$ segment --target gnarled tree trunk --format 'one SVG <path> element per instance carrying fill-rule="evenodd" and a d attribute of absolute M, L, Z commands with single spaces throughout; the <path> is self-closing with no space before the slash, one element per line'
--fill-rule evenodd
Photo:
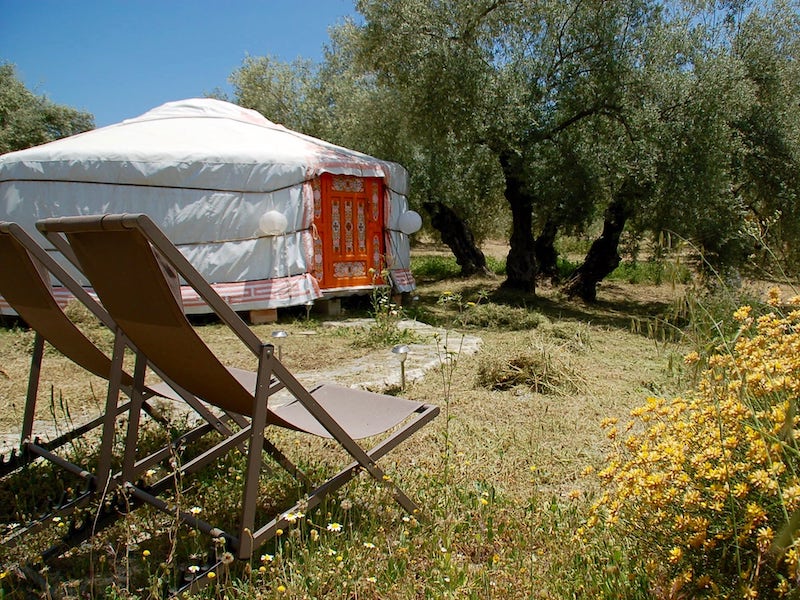
<path fill-rule="evenodd" d="M 500 162 L 505 180 L 505 197 L 509 204 L 512 216 L 512 230 L 510 238 L 510 249 L 507 258 L 506 269 L 507 279 L 501 284 L 504 288 L 522 291 L 528 293 L 535 293 L 535 280 L 537 269 L 535 250 L 535 242 L 532 232 L 532 217 L 533 199 L 525 192 L 523 165 L 520 157 L 507 150 L 499 154 Z"/>
<path fill-rule="evenodd" d="M 423 204 L 424 209 L 429 213 L 432 225 L 440 234 L 442 240 L 451 250 L 461 268 L 461 275 L 466 277 L 477 274 L 490 274 L 484 254 L 476 244 L 474 237 L 469 227 L 463 219 L 457 215 L 453 209 L 439 201 L 428 201 Z"/>
<path fill-rule="evenodd" d="M 553 218 L 548 218 L 540 234 L 535 241 L 535 252 L 539 276 L 548 277 L 553 281 L 557 281 L 559 277 L 557 261 L 558 254 L 554 246 L 559 227 L 557 222 Z"/>
<path fill-rule="evenodd" d="M 606 210 L 602 235 L 592 243 L 583 263 L 566 283 L 564 287 L 566 294 L 572 297 L 577 296 L 587 301 L 592 302 L 596 300 L 597 284 L 601 281 L 619 265 L 621 258 L 618 253 L 619 240 L 626 222 L 632 214 L 631 204 L 632 196 L 622 190 L 612 201 Z"/>

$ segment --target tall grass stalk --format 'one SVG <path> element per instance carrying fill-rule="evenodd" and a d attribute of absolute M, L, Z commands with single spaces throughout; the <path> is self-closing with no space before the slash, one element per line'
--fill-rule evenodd
<path fill-rule="evenodd" d="M 436 348 L 438 359 L 438 367 L 440 372 L 444 410 L 445 427 L 443 436 L 444 444 L 442 459 L 444 477 L 443 478 L 445 484 L 450 480 L 450 474 L 451 443 L 450 438 L 451 414 L 450 410 L 451 406 L 453 377 L 458 363 L 458 358 L 463 346 L 464 335 L 460 335 L 458 346 L 455 350 L 448 346 L 450 339 L 450 332 L 446 331 L 443 339 L 436 335 Z"/>

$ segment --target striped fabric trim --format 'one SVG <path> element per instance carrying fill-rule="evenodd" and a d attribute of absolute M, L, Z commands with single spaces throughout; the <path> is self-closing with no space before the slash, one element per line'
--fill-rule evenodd
<path fill-rule="evenodd" d="M 395 289 L 400 292 L 410 292 L 417 288 L 414 277 L 409 269 L 403 268 L 405 269 L 390 269 L 390 275 Z"/>
<path fill-rule="evenodd" d="M 322 297 L 322 293 L 316 279 L 309 274 L 273 279 L 239 282 L 211 284 L 212 288 L 229 304 L 236 310 L 268 309 L 306 304 Z M 182 285 L 181 292 L 185 314 L 201 314 L 209 312 L 206 305 L 192 288 Z M 63 308 L 74 296 L 62 287 L 53 287 L 53 294 L 58 304 Z M 0 296 L 0 314 L 16 314 L 8 303 Z M 91 288 L 86 288 L 89 294 L 98 299 Z"/>

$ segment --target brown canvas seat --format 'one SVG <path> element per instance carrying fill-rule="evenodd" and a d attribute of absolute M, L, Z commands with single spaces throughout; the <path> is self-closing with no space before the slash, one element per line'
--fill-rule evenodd
<path fill-rule="evenodd" d="M 307 390 L 279 361 L 271 344 L 263 343 L 202 277 L 146 215 L 109 215 L 92 217 L 68 217 L 41 221 L 36 225 L 59 248 L 73 255 L 122 332 L 157 368 L 194 395 L 212 405 L 247 416 L 250 424 L 199 457 L 180 466 L 182 474 L 191 473 L 221 456 L 246 439 L 248 454 L 238 530 L 223 533 L 237 557 L 245 559 L 287 523 L 284 514 L 317 506 L 327 494 L 342 486 L 361 470 L 392 487 L 394 497 L 407 511 L 416 511 L 417 505 L 386 476 L 376 461 L 438 415 L 438 407 L 391 396 L 356 390 L 328 383 Z M 259 475 L 262 468 L 262 450 L 268 450 L 291 474 L 300 475 L 295 466 L 270 443 L 264 432 L 269 424 L 334 439 L 352 458 L 352 462 L 314 488 L 297 505 L 262 524 L 255 523 Z M 230 372 L 201 339 L 184 315 L 176 287 L 178 277 L 194 289 L 223 322 L 232 330 L 258 362 L 257 372 L 249 381 Z M 122 478 L 133 496 L 166 510 L 167 504 L 154 493 L 134 486 L 132 478 Z M 190 514 L 183 513 L 181 518 L 208 534 L 220 536 L 220 530 Z M 354 440 L 389 432 L 381 442 L 368 451 Z M 270 396 L 284 389 L 292 398 L 287 404 L 270 405 Z M 151 490 L 160 491 L 158 483 Z"/>
<path fill-rule="evenodd" d="M 108 402 L 103 414 L 51 438 L 35 429 L 35 415 L 45 342 L 49 343 L 67 358 L 90 373 L 105 379 L 115 378 L 117 387 L 131 397 L 138 393 L 140 405 L 155 418 L 164 420 L 146 401 L 155 396 L 189 403 L 205 422 L 184 436 L 184 440 L 194 439 L 213 429 L 225 435 L 233 433 L 226 423 L 230 418 L 225 415 L 217 416 L 198 400 L 174 384 L 161 383 L 151 386 L 144 386 L 144 361 L 139 353 L 133 377 L 120 367 L 115 368 L 110 357 L 98 348 L 70 319 L 57 302 L 51 286 L 51 275 L 104 324 L 114 331 L 116 326 L 106 311 L 31 237 L 18 224 L 0 221 L 0 294 L 35 333 L 28 384 L 18 451 L 0 465 L 0 475 L 6 475 L 38 458 L 46 459 L 86 481 L 86 492 L 57 508 L 57 513 L 64 514 L 86 502 L 96 488 L 103 485 L 96 480 L 99 473 L 110 469 L 114 424 L 117 417 L 130 409 L 131 402 L 119 404 L 116 398 Z M 99 472 L 89 472 L 83 465 L 74 464 L 58 453 L 60 447 L 102 425 L 106 433 L 102 436 Z M 2 543 L 10 544 L 32 528 L 21 528 Z M 119 342 L 125 344 L 125 339 L 117 335 Z M 141 379 L 137 385 L 135 376 Z"/>

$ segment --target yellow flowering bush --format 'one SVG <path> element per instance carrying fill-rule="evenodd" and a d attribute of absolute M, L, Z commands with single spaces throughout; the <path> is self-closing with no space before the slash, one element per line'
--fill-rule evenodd
<path fill-rule="evenodd" d="M 756 319 L 749 306 L 737 310 L 733 317 L 741 324 L 736 337 L 710 356 L 693 393 L 671 399 L 649 398 L 646 404 L 632 411 L 630 422 L 605 421 L 614 449 L 599 476 L 603 482 L 602 493 L 591 509 L 587 525 L 612 527 L 635 539 L 647 563 L 656 594 L 664 597 L 731 598 L 776 598 L 800 593 L 800 540 L 796 534 L 800 521 L 800 447 L 798 441 L 797 399 L 800 394 L 800 297 L 790 300 L 784 315 L 778 311 L 779 297 L 772 291 L 769 302 L 775 310 Z M 693 352 L 686 359 L 699 364 L 700 356 Z"/>

